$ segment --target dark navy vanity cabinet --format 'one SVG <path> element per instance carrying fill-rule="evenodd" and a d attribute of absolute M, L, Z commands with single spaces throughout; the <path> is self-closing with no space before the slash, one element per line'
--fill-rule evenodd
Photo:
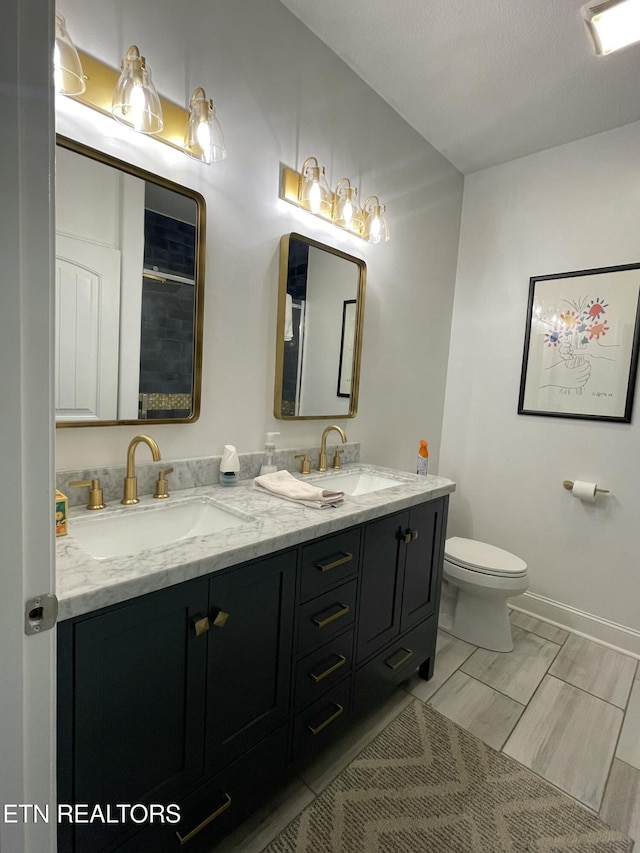
<path fill-rule="evenodd" d="M 59 853 L 207 850 L 244 819 L 291 769 L 305 765 L 347 726 L 354 714 L 367 711 L 383 694 L 418 670 L 424 679 L 432 675 L 448 500 L 445 496 L 274 554 L 68 620 L 58 626 L 58 802 L 106 808 L 139 804 L 137 818 L 153 806 L 179 805 L 181 822 L 149 821 L 60 823 Z"/>

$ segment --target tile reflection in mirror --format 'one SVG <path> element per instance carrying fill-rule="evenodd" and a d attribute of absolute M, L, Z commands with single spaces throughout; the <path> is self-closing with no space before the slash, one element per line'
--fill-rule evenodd
<path fill-rule="evenodd" d="M 63 427 L 146 422 L 192 422 L 199 415 L 203 304 L 205 205 L 201 194 L 59 136 L 56 154 L 56 424 Z"/>

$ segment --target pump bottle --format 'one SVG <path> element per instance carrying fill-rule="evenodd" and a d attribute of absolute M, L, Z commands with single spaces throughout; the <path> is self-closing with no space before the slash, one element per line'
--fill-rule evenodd
<path fill-rule="evenodd" d="M 265 459 L 260 468 L 259 475 L 276 472 L 278 467 L 275 464 L 274 457 L 276 448 L 275 445 L 275 437 L 281 434 L 278 432 L 269 432 L 266 434 L 265 447 Z"/>

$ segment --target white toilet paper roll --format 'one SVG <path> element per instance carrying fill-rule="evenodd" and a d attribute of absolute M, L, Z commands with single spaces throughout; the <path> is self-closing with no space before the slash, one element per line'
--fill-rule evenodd
<path fill-rule="evenodd" d="M 594 502 L 596 498 L 596 494 L 597 484 L 583 481 L 575 481 L 572 490 L 572 495 L 582 500 L 588 502 Z"/>

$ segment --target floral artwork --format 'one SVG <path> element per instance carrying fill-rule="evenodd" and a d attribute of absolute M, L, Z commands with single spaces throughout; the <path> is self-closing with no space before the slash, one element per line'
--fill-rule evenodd
<path fill-rule="evenodd" d="M 640 290 L 640 264 L 628 265 L 531 278 L 525 343 L 518 413 L 604 419 L 630 422 L 638 354 L 638 310 Z"/>

